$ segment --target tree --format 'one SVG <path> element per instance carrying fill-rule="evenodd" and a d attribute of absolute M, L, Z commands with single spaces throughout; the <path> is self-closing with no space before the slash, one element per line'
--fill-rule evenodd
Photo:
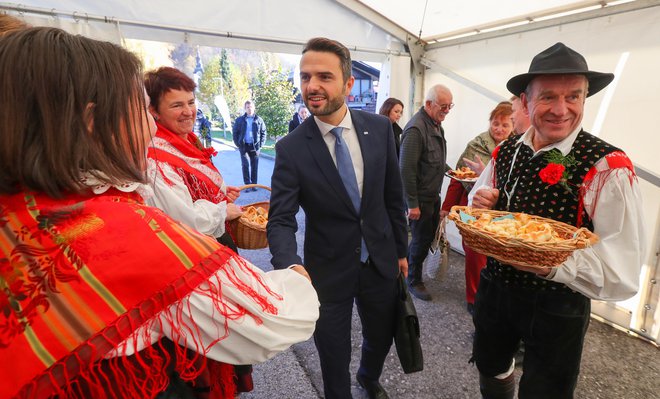
<path fill-rule="evenodd" d="M 235 116 L 242 114 L 245 101 L 251 98 L 248 81 L 248 77 L 251 73 L 250 65 L 243 65 L 243 70 L 234 63 L 229 60 L 227 49 L 223 49 L 220 58 L 220 71 L 226 100 L 231 114 L 235 112 Z"/>
<path fill-rule="evenodd" d="M 226 49 L 222 49 L 219 61 L 220 73 L 224 83 L 229 91 L 233 89 L 231 78 L 230 62 L 228 58 L 228 54 Z"/>
<path fill-rule="evenodd" d="M 283 136 L 288 133 L 288 123 L 294 110 L 292 104 L 294 97 L 294 92 L 292 83 L 288 81 L 287 74 L 282 71 L 282 67 L 276 59 L 267 55 L 256 74 L 252 91 L 257 113 L 265 122 L 269 136 L 275 138 Z"/>
<path fill-rule="evenodd" d="M 252 98 L 249 88 L 247 75 L 236 65 L 229 60 L 227 56 L 227 52 L 224 48 L 220 55 L 214 57 L 206 63 L 204 71 L 199 81 L 199 88 L 198 99 L 200 104 L 202 104 L 211 111 L 212 119 L 218 120 L 221 117 L 215 103 L 216 96 L 223 95 L 228 105 L 232 119 L 234 119 L 243 112 L 243 106 L 245 101 Z M 245 66 L 244 68 L 249 72 L 249 67 Z"/>
<path fill-rule="evenodd" d="M 195 56 L 193 47 L 186 43 L 183 43 L 176 45 L 171 48 L 169 56 L 172 61 L 173 66 L 189 76 L 192 76 L 195 66 Z"/>
<path fill-rule="evenodd" d="M 217 95 L 222 93 L 222 86 L 221 88 L 222 80 L 220 70 L 220 58 L 216 56 L 209 61 L 206 65 L 203 73 L 199 81 L 198 91 L 199 90 L 197 97 L 200 104 L 205 104 L 203 105 L 211 111 L 211 119 L 216 119 L 218 116 L 218 111 L 215 105 L 214 100 Z"/>

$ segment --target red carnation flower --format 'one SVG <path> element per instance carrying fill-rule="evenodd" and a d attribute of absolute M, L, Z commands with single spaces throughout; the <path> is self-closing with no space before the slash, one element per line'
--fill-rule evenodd
<path fill-rule="evenodd" d="M 500 148 L 499 144 L 492 152 L 491 158 L 494 159 L 496 159 L 500 149 Z"/>
<path fill-rule="evenodd" d="M 552 185 L 556 184 L 561 181 L 565 170 L 565 166 L 561 164 L 554 163 L 550 163 L 539 172 L 539 176 L 543 182 Z"/>

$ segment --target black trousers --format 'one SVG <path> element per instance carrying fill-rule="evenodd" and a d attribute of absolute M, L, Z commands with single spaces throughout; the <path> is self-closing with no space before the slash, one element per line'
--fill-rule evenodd
<path fill-rule="evenodd" d="M 409 246 L 409 255 L 408 259 L 409 267 L 409 272 L 407 280 L 410 285 L 418 284 L 422 282 L 422 264 L 428 253 L 431 243 L 433 240 L 439 223 L 440 207 L 440 199 L 438 196 L 437 200 L 430 202 L 419 202 L 420 214 L 419 220 L 410 220 L 411 233 L 412 237 Z"/>
<path fill-rule="evenodd" d="M 243 176 L 244 184 L 257 184 L 258 167 L 259 155 L 258 151 L 250 150 L 240 149 L 240 153 L 242 166 L 242 172 Z"/>
<path fill-rule="evenodd" d="M 346 299 L 335 302 L 321 302 L 319 319 L 316 324 L 314 339 L 319 354 L 324 388 L 325 399 L 351 399 L 351 374 L 350 370 L 351 352 L 351 325 L 353 305 L 356 304 L 362 327 L 362 351 L 359 368 L 357 374 L 368 380 L 377 381 L 381 375 L 384 363 L 393 342 L 395 316 L 396 280 L 385 279 L 369 261 L 356 267 L 353 283 L 340 288 L 347 291 Z"/>
<path fill-rule="evenodd" d="M 498 278 L 491 277 L 487 269 L 483 269 L 476 297 L 474 318 L 475 330 L 473 350 L 473 358 L 480 373 L 486 377 L 493 377 L 506 372 L 510 367 L 521 340 L 524 342 L 525 352 L 523 363 L 523 373 L 519 387 L 519 399 L 571 399 L 576 385 L 580 367 L 584 339 L 589 322 L 590 310 L 590 300 L 581 294 L 571 291 L 547 289 L 542 290 L 534 286 L 512 286 Z"/>

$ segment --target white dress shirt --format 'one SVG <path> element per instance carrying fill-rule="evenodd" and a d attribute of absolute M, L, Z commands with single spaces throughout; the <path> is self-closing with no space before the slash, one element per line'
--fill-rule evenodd
<path fill-rule="evenodd" d="M 592 299 L 615 301 L 627 299 L 636 294 L 639 288 L 639 276 L 646 252 L 646 245 L 641 191 L 637 181 L 628 169 L 621 168 L 612 173 L 609 169 L 606 159 L 602 158 L 594 166 L 597 170 L 594 180 L 594 187 L 601 187 L 597 194 L 591 190 L 584 197 L 585 210 L 593 222 L 594 231 L 600 238 L 599 242 L 591 247 L 575 251 L 563 264 L 553 269 L 546 279 L 562 283 Z M 467 198 L 470 206 L 475 193 L 481 188 L 488 187 L 495 177 L 491 159 L 487 165 Z M 564 156 L 569 153 L 581 127 L 563 140 L 533 152 L 535 157 L 556 147 Z M 532 142 L 535 127 L 531 127 L 519 138 L 518 143 L 534 149 Z"/>
<path fill-rule="evenodd" d="M 349 150 L 357 181 L 360 194 L 362 197 L 363 187 L 364 165 L 360 145 L 357 136 L 357 132 L 352 122 L 351 113 L 347 110 L 346 115 L 338 126 L 333 126 L 322 121 L 315 116 L 314 118 L 320 130 L 333 160 L 336 166 L 336 160 L 335 147 L 336 137 L 329 131 L 335 127 L 341 127 L 343 128 L 342 137 Z"/>

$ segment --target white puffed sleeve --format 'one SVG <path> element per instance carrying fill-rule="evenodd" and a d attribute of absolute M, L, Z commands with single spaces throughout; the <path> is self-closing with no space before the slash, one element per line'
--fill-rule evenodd
<path fill-rule="evenodd" d="M 161 209 L 174 219 L 186 224 L 204 234 L 216 237 L 222 236 L 225 231 L 225 221 L 227 213 L 227 203 L 223 201 L 216 204 L 206 200 L 193 200 L 187 187 L 180 176 L 166 164 L 160 164 L 160 169 L 169 183 L 156 170 L 151 164 L 149 176 L 154 176 L 151 183 L 153 190 L 153 196 L 144 200 L 147 204 Z"/>

